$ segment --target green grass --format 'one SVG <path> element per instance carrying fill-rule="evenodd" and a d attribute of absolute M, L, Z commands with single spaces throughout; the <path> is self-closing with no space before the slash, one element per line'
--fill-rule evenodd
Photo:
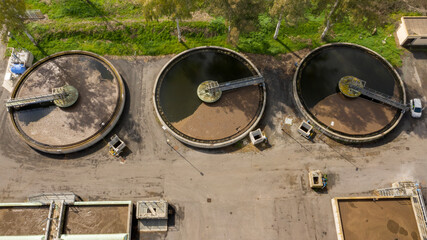
<path fill-rule="evenodd" d="M 38 47 L 32 45 L 26 36 L 17 36 L 19 44 L 13 40 L 9 41 L 9 45 L 15 47 L 23 47 L 31 51 L 35 56 L 37 60 L 56 52 L 68 50 L 84 50 L 94 52 L 103 55 L 161 55 L 174 53 L 178 53 L 186 49 L 203 45 L 213 45 L 233 48 L 227 43 L 226 29 L 224 25 L 220 28 L 214 24 L 207 22 L 185 22 L 181 24 L 183 35 L 185 39 L 185 45 L 178 42 L 175 32 L 175 22 L 166 21 L 164 22 L 111 22 L 73 23 L 60 22 L 44 24 L 38 23 L 33 23 L 28 25 L 29 31 L 38 42 Z"/>
<path fill-rule="evenodd" d="M 27 8 L 30 9 L 40 9 L 43 13 L 48 15 L 49 19 L 64 19 L 68 20 L 73 19 L 91 18 L 93 20 L 102 20 L 106 15 L 110 18 L 142 18 L 142 6 L 135 1 L 111 0 L 53 0 L 50 5 L 44 2 L 46 1 L 34 0 L 26 0 Z"/>
<path fill-rule="evenodd" d="M 378 53 L 390 62 L 393 66 L 401 66 L 401 60 L 400 56 L 403 52 L 403 49 L 399 49 L 396 44 L 393 34 L 395 30 L 394 25 L 387 25 L 381 28 L 378 28 L 376 33 L 372 35 L 372 30 L 368 31 L 365 29 L 356 27 L 351 31 L 348 30 L 348 26 L 344 24 L 340 24 L 335 26 L 334 31 L 336 35 L 330 42 L 341 42 L 345 41 L 361 45 L 369 48 L 373 50 Z"/>
<path fill-rule="evenodd" d="M 56 52 L 68 50 L 84 50 L 93 52 L 103 55 L 159 55 L 177 53 L 193 47 L 208 45 L 222 46 L 243 52 L 273 55 L 281 54 L 308 48 L 313 49 L 325 43 L 320 40 L 320 35 L 323 29 L 324 17 L 307 14 L 307 21 L 296 26 L 282 24 L 278 40 L 272 39 L 275 29 L 276 21 L 265 15 L 261 15 L 258 20 L 258 30 L 250 33 L 241 34 L 237 46 L 231 46 L 227 41 L 227 29 L 222 18 L 215 19 L 210 22 L 182 22 L 181 25 L 184 44 L 178 42 L 176 35 L 176 23 L 172 21 L 150 22 L 143 21 L 140 6 L 126 1 L 114 0 L 81 0 L 55 0 L 49 5 L 37 0 L 26 0 L 29 8 L 38 9 L 49 15 L 49 21 L 33 22 L 27 25 L 30 32 L 38 42 L 38 47 L 33 46 L 26 36 L 15 36 L 20 44 L 13 40 L 9 41 L 9 46 L 16 47 L 23 47 L 33 52 L 37 60 Z M 335 25 L 329 35 L 327 42 L 347 42 L 359 44 L 372 49 L 380 54 L 397 67 L 401 65 L 400 56 L 403 52 L 397 48 L 392 34 L 395 30 L 394 25 L 388 25 L 378 28 L 375 34 L 371 34 L 372 30 L 367 30 L 361 27 L 353 26 L 348 22 Z M 397 13 L 390 17 L 396 21 L 402 16 L 409 13 Z"/>
<path fill-rule="evenodd" d="M 241 35 L 238 47 L 240 51 L 255 53 L 274 55 L 299 50 L 306 48 L 314 48 L 321 45 L 319 37 L 319 30 L 322 26 L 323 18 L 319 17 L 318 18 L 310 17 L 307 22 L 299 24 L 298 26 L 290 26 L 282 23 L 279 33 L 278 40 L 274 40 L 273 37 L 276 25 L 276 21 L 266 16 L 259 16 L 259 31 Z"/>

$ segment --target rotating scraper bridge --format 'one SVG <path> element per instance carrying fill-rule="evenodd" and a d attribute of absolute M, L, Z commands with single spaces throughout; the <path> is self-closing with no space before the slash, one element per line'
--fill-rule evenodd
<path fill-rule="evenodd" d="M 217 81 L 208 80 L 201 83 L 197 90 L 197 94 L 200 99 L 205 102 L 210 103 L 216 102 L 221 96 L 223 91 L 227 91 L 243 87 L 264 83 L 264 78 L 260 75 L 258 76 L 253 76 L 245 78 L 235 80 L 222 83 L 218 83 Z"/>
<path fill-rule="evenodd" d="M 77 101 L 78 97 L 78 91 L 74 87 L 69 85 L 64 86 L 59 88 L 53 88 L 51 94 L 41 95 L 28 97 L 12 98 L 6 102 L 6 106 L 8 110 L 11 108 L 17 109 L 25 107 L 39 105 L 47 103 L 53 103 L 59 107 L 68 107 L 72 105 Z"/>
<path fill-rule="evenodd" d="M 339 86 L 340 91 L 347 97 L 358 97 L 362 95 L 399 109 L 405 111 L 409 109 L 409 105 L 403 103 L 393 98 L 393 97 L 372 89 L 366 87 L 366 81 L 357 78 L 352 76 L 347 76 L 340 79 Z"/>

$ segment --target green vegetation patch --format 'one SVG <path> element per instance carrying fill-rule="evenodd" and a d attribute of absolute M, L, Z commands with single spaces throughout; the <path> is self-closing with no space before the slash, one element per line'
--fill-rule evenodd
<path fill-rule="evenodd" d="M 273 39 L 277 21 L 266 14 L 260 15 L 255 31 L 240 34 L 236 45 L 232 46 L 228 41 L 228 29 L 223 18 L 216 18 L 209 22 L 194 22 L 188 21 L 180 23 L 183 39 L 183 43 L 178 42 L 177 37 L 176 23 L 172 21 L 158 21 L 148 22 L 142 20 L 142 10 L 140 5 L 131 1 L 109 0 L 53 0 L 50 5 L 38 0 L 26 0 L 28 8 L 41 9 L 43 13 L 48 14 L 50 20 L 27 23 L 28 32 L 33 35 L 39 46 L 34 46 L 25 35 L 15 36 L 16 40 L 11 40 L 9 45 L 13 47 L 22 47 L 32 51 L 37 60 L 46 56 L 60 51 L 71 50 L 83 50 L 90 51 L 103 55 L 158 55 L 178 53 L 189 48 L 207 45 L 222 46 L 243 52 L 274 55 L 287 53 L 307 48 L 313 49 L 325 43 L 320 40 L 320 36 L 323 29 L 325 20 L 323 15 L 316 15 L 309 12 L 305 15 L 306 21 L 292 25 L 283 22 L 280 29 L 280 33 L 277 40 Z M 392 24 L 368 30 L 360 26 L 353 26 L 348 20 L 334 25 L 329 34 L 326 43 L 337 42 L 347 42 L 359 44 L 372 49 L 380 54 L 397 67 L 401 65 L 400 56 L 403 50 L 399 49 L 395 43 L 393 34 L 396 28 Z M 391 16 L 392 21 L 397 21 L 401 16 L 409 13 L 396 13 Z"/>
<path fill-rule="evenodd" d="M 227 42 L 226 29 L 225 25 L 220 26 L 216 23 L 202 22 L 183 22 L 180 27 L 186 43 L 178 43 L 176 35 L 176 23 L 171 21 L 157 22 L 121 22 L 115 21 L 97 22 L 85 21 L 78 23 L 55 22 L 43 23 L 34 22 L 27 25 L 29 30 L 38 43 L 38 46 L 34 46 L 25 35 L 16 36 L 16 40 L 10 40 L 9 45 L 13 47 L 22 47 L 28 49 L 35 55 L 36 59 L 40 59 L 56 52 L 68 50 L 82 50 L 91 51 L 103 55 L 161 55 L 174 53 L 178 53 L 186 49 L 204 45 L 214 45 L 232 48 Z"/>
<path fill-rule="evenodd" d="M 47 1 L 33 0 L 25 0 L 28 9 L 40 9 L 43 13 L 48 15 L 49 19 L 62 20 L 67 20 L 67 21 L 75 19 L 89 18 L 93 20 L 101 21 L 107 18 L 142 18 L 142 6 L 136 1 L 110 0 L 51 0 L 49 5 Z"/>

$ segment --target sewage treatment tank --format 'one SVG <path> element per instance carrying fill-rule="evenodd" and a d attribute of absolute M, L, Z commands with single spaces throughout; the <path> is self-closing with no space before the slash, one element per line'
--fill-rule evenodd
<path fill-rule="evenodd" d="M 162 125 L 172 133 L 178 140 L 193 146 L 205 148 L 216 148 L 229 145 L 245 137 L 258 123 L 263 113 L 266 102 L 266 90 L 264 81 L 260 73 L 252 63 L 242 55 L 229 49 L 217 47 L 200 47 L 185 51 L 169 61 L 160 72 L 154 88 L 154 102 L 156 111 Z"/>
<path fill-rule="evenodd" d="M 88 147 L 100 140 L 114 127 L 122 112 L 125 99 L 125 91 L 123 82 L 119 74 L 112 64 L 104 58 L 93 53 L 81 51 L 68 51 L 54 54 L 39 61 L 25 72 L 13 90 L 9 104 L 9 113 L 14 127 L 19 134 L 31 147 L 44 152 L 56 154 L 68 153 L 78 151 Z"/>
<path fill-rule="evenodd" d="M 303 59 L 298 67 L 294 77 L 293 87 L 294 99 L 301 113 L 318 129 L 334 139 L 346 142 L 366 142 L 378 139 L 390 132 L 399 122 L 403 114 L 402 110 L 361 94 L 351 95 L 346 88 L 346 81 L 357 80 L 356 85 L 363 83 L 363 87 L 382 95 L 392 97 L 393 101 L 405 105 L 406 97 L 403 83 L 398 74 L 388 62 L 378 54 L 367 48 L 353 44 L 340 43 L 325 45 L 314 50 Z"/>

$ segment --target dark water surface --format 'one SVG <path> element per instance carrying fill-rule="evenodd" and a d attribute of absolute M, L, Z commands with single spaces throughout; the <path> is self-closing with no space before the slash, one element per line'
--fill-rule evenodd
<path fill-rule="evenodd" d="M 160 99 L 160 108 L 166 118 L 171 122 L 177 122 L 191 115 L 203 102 L 197 97 L 197 89 L 199 84 L 207 80 L 212 80 L 220 82 L 224 82 L 255 75 L 256 73 L 254 69 L 242 59 L 236 55 L 228 53 L 224 51 L 213 49 L 202 49 L 204 50 L 194 51 L 175 60 L 159 79 L 157 93 Z"/>
<path fill-rule="evenodd" d="M 393 96 L 394 88 L 397 80 L 394 74 L 386 64 L 375 56 L 367 52 L 363 49 L 349 46 L 335 46 L 321 49 L 320 51 L 314 53 L 312 57 L 306 61 L 299 76 L 299 81 L 300 87 L 299 91 L 304 103 L 308 109 L 313 108 L 319 102 L 326 97 L 339 92 L 338 83 L 342 77 L 350 75 L 366 81 L 366 87 L 379 91 L 388 95 Z"/>

